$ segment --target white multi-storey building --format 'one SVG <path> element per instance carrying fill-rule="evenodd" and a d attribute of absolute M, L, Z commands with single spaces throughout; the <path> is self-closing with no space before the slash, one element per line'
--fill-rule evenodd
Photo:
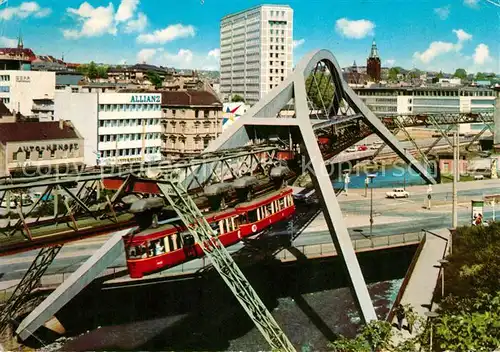
<path fill-rule="evenodd" d="M 20 112 L 24 116 L 40 115 L 41 120 L 52 120 L 53 110 L 53 101 L 55 92 L 56 82 L 55 72 L 21 71 L 10 70 L 0 71 L 0 99 L 10 111 Z"/>
<path fill-rule="evenodd" d="M 153 93 L 125 93 L 115 92 L 111 93 L 87 92 L 74 93 L 69 90 L 56 92 L 55 107 L 55 115 L 57 119 L 70 120 L 85 139 L 84 152 L 85 164 L 89 166 L 122 164 L 138 162 L 148 162 L 161 160 L 162 132 L 161 120 L 162 116 L 161 105 L 161 94 Z"/>
<path fill-rule="evenodd" d="M 230 101 L 234 95 L 242 95 L 248 104 L 253 104 L 284 80 L 293 67 L 293 9 L 286 5 L 263 5 L 226 16 L 221 20 L 220 31 L 220 72 L 221 76 L 220 83 L 220 91 L 225 101 Z"/>
<path fill-rule="evenodd" d="M 384 116 L 398 114 L 453 113 L 474 113 L 494 110 L 496 96 L 494 90 L 487 88 L 465 87 L 379 87 L 375 88 L 355 88 L 355 91 L 368 107 L 378 116 Z M 461 131 L 466 132 L 471 126 L 470 125 L 461 125 Z"/>

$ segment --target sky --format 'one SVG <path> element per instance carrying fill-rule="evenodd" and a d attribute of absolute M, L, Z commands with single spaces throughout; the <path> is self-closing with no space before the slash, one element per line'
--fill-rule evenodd
<path fill-rule="evenodd" d="M 70 62 L 84 63 L 92 61 L 110 64 L 132 64 L 141 62 L 179 68 L 219 69 L 219 24 L 222 16 L 264 3 L 252 0 L 59 0 L 40 0 L 34 1 L 0 0 L 0 46 L 14 46 L 21 31 L 26 47 L 31 47 L 37 54 L 52 55 Z M 293 0 L 284 1 L 276 0 L 271 3 L 290 5 L 294 11 L 294 63 L 311 50 L 330 49 L 342 66 L 349 66 L 355 61 L 360 66 L 365 64 L 373 39 L 377 43 L 383 66 L 396 66 L 450 72 L 463 67 L 469 72 L 500 72 L 500 8 L 486 0 Z"/>

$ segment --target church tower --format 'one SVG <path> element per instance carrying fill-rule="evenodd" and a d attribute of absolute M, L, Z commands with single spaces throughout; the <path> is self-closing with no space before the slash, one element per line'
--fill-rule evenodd
<path fill-rule="evenodd" d="M 373 40 L 370 55 L 367 60 L 367 73 L 372 80 L 376 82 L 379 82 L 381 78 L 381 61 L 378 52 L 377 46 L 375 40 Z"/>

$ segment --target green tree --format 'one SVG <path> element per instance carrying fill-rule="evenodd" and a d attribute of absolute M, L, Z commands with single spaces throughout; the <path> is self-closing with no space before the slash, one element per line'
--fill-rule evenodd
<path fill-rule="evenodd" d="M 398 67 L 393 67 L 389 69 L 388 77 L 390 81 L 397 81 L 398 79 L 398 75 L 400 72 L 400 68 Z"/>
<path fill-rule="evenodd" d="M 454 77 L 459 78 L 463 80 L 465 80 L 467 78 L 467 74 L 466 70 L 462 68 L 457 68 L 454 74 Z"/>
<path fill-rule="evenodd" d="M 156 72 L 152 71 L 148 71 L 147 73 L 147 77 L 150 82 L 156 87 L 154 88 L 159 88 L 161 87 L 163 82 L 161 78 Z"/>
<path fill-rule="evenodd" d="M 440 79 L 444 77 L 444 75 L 442 71 L 440 71 L 436 76 L 437 79 Z"/>
<path fill-rule="evenodd" d="M 98 78 L 107 78 L 108 76 L 108 71 L 109 67 L 104 65 L 102 65 L 97 67 L 97 74 Z"/>
<path fill-rule="evenodd" d="M 476 81 L 486 80 L 487 79 L 487 75 L 486 74 L 481 72 L 477 72 L 475 78 Z"/>
<path fill-rule="evenodd" d="M 233 94 L 231 101 L 234 102 L 245 102 L 244 98 L 241 96 L 237 94 L 235 94 L 234 96 Z"/>
<path fill-rule="evenodd" d="M 98 69 L 96 64 L 94 63 L 96 62 L 91 61 L 87 69 L 86 76 L 90 79 L 96 79 L 98 76 Z"/>
<path fill-rule="evenodd" d="M 306 81 L 306 88 L 308 92 L 308 95 L 315 108 L 319 109 L 328 108 L 331 104 L 334 94 L 334 88 L 330 74 L 324 73 L 316 73 L 309 76 Z"/>

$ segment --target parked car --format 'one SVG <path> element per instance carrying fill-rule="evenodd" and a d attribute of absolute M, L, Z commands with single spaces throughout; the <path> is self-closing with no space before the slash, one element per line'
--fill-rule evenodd
<path fill-rule="evenodd" d="M 389 198 L 408 198 L 409 196 L 409 192 L 408 192 L 402 188 L 394 188 L 393 190 L 386 193 L 386 197 Z"/>
<path fill-rule="evenodd" d="M 358 146 L 357 150 L 360 151 L 365 151 L 369 148 L 365 145 L 360 145 L 362 146 Z"/>
<path fill-rule="evenodd" d="M 375 144 L 371 145 L 369 149 L 372 150 L 377 150 L 379 149 L 381 145 L 378 145 Z"/>
<path fill-rule="evenodd" d="M 357 148 L 355 147 L 351 147 L 347 149 L 346 152 L 356 152 L 357 150 Z"/>

